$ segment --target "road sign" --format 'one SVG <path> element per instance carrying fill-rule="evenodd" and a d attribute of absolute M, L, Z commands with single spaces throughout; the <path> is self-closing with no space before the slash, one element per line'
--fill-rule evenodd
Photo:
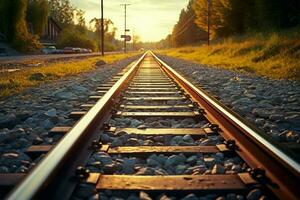
<path fill-rule="evenodd" d="M 126 41 L 131 41 L 131 36 L 129 35 L 121 35 L 121 38 L 125 38 Z"/>

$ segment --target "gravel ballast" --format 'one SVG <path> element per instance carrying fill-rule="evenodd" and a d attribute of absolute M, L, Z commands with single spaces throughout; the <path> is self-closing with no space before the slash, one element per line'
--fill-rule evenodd
<path fill-rule="evenodd" d="M 220 101 L 243 117 L 257 126 L 277 141 L 282 142 L 288 142 L 300 144 L 300 83 L 296 81 L 286 80 L 274 80 L 263 77 L 259 77 L 251 74 L 247 74 L 208 66 L 194 63 L 171 57 L 161 55 L 160 58 L 161 59 L 173 68 L 203 88 L 211 94 L 220 98 Z"/>
<path fill-rule="evenodd" d="M 131 58 L 119 61 L 110 65 L 104 65 L 91 72 L 85 73 L 40 85 L 39 87 L 28 89 L 17 95 L 12 96 L 0 101 L 0 173 L 27 172 L 34 162 L 23 152 L 31 145 L 44 145 L 53 144 L 58 141 L 61 137 L 48 135 L 49 130 L 55 126 L 73 126 L 75 121 L 67 117 L 71 111 L 78 110 L 80 105 L 88 102 L 89 96 L 95 92 L 100 84 L 108 82 L 111 77 L 116 74 L 122 69 L 138 58 L 137 56 Z"/>

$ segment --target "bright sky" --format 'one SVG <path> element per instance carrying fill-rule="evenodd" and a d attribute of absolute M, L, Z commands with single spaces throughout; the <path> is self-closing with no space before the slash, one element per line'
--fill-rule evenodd
<path fill-rule="evenodd" d="M 131 4 L 127 9 L 127 28 L 130 29 L 130 34 L 134 33 L 140 36 L 142 41 L 158 41 L 165 38 L 172 30 L 173 26 L 178 20 L 181 9 L 185 8 L 189 0 L 104 0 L 104 18 L 108 18 L 113 21 L 115 26 L 118 30 L 117 34 L 118 38 L 124 31 L 124 7 L 119 4 L 127 3 Z M 100 18 L 100 0 L 71 0 L 72 4 L 85 11 L 86 21 L 88 22 L 95 17 Z"/>

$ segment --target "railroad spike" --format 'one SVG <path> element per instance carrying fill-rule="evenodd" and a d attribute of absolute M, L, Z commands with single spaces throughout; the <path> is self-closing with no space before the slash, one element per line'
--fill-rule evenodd
<path fill-rule="evenodd" d="M 82 179 L 87 178 L 89 177 L 90 173 L 90 171 L 84 167 L 82 166 L 78 166 L 76 169 L 75 174 L 76 178 Z"/>
<path fill-rule="evenodd" d="M 90 145 L 89 150 L 94 150 L 94 151 L 98 150 L 102 147 L 102 143 L 96 140 L 93 140 L 91 146 Z"/>
<path fill-rule="evenodd" d="M 184 96 L 188 99 L 190 99 L 191 96 L 187 93 L 184 93 Z"/>
<path fill-rule="evenodd" d="M 236 145 L 236 141 L 232 139 L 228 139 L 230 140 L 224 141 L 224 143 L 229 150 L 232 151 L 238 150 L 240 148 Z"/>
<path fill-rule="evenodd" d="M 250 169 L 250 171 L 249 172 L 253 179 L 262 184 L 267 184 L 276 189 L 276 188 L 280 188 L 279 187 L 276 183 L 272 182 L 272 180 L 268 177 L 266 175 L 266 171 L 264 169 L 260 168 L 253 168 L 255 169 Z"/>
<path fill-rule="evenodd" d="M 107 130 L 108 130 L 112 127 L 107 123 L 104 123 L 102 127 L 102 129 Z"/>
<path fill-rule="evenodd" d="M 193 102 L 193 105 L 196 107 L 200 107 L 200 106 L 198 102 Z"/>
<path fill-rule="evenodd" d="M 220 130 L 219 125 L 215 124 L 209 124 L 209 127 L 212 131 L 217 132 Z"/>

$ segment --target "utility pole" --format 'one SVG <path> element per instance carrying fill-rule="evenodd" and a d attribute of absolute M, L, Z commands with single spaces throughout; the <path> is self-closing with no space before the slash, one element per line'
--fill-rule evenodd
<path fill-rule="evenodd" d="M 208 27 L 207 34 L 207 44 L 209 47 L 210 43 L 210 29 L 211 23 L 210 25 L 211 21 L 211 0 L 207 0 L 207 14 L 208 12 L 207 21 L 207 29 Z"/>
<path fill-rule="evenodd" d="M 124 20 L 125 18 L 124 23 L 124 52 L 125 54 L 127 52 L 126 47 L 127 49 L 126 45 L 127 39 L 126 35 L 127 37 L 127 31 L 130 31 L 126 29 L 128 28 L 126 28 L 127 23 L 126 25 L 127 10 L 127 6 L 131 4 L 128 4 L 124 3 L 126 4 L 121 4 L 119 5 L 124 6 L 124 12 L 125 10 L 124 17 L 125 17 Z"/>
<path fill-rule="evenodd" d="M 103 0 L 101 0 L 101 53 L 103 57 L 104 55 L 104 13 L 103 4 Z"/>

